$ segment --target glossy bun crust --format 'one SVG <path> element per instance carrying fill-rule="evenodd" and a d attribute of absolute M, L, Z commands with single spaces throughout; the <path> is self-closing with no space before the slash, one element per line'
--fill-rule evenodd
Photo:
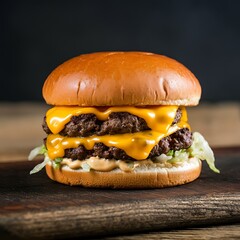
<path fill-rule="evenodd" d="M 191 163 L 187 164 L 181 167 L 163 168 L 157 168 L 154 166 L 147 169 L 141 168 L 134 170 L 134 172 L 124 172 L 120 170 L 115 170 L 108 172 L 102 172 L 96 171 L 84 172 L 81 170 L 73 170 L 66 166 L 59 169 L 54 168 L 51 164 L 46 164 L 46 171 L 48 176 L 53 180 L 64 184 L 73 185 L 77 185 L 85 187 L 100 188 L 118 188 L 127 189 L 132 188 L 136 189 L 151 188 L 161 188 L 175 186 L 184 184 L 193 181 L 200 176 L 201 168 L 201 161 L 195 158 L 191 158 Z"/>
<path fill-rule="evenodd" d="M 201 93 L 201 88 L 199 83 L 195 76 L 184 66 L 180 63 L 172 59 L 165 56 L 150 53 L 138 52 L 100 52 L 98 53 L 86 54 L 78 56 L 67 61 L 56 68 L 48 77 L 43 87 L 43 96 L 47 103 L 51 105 L 67 105 L 90 106 L 107 106 L 132 105 L 136 106 L 153 105 L 180 105 L 184 106 L 197 105 L 199 101 Z"/>

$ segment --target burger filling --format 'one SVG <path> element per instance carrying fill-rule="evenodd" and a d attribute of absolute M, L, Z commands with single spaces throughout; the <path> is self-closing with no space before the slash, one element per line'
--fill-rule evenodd
<path fill-rule="evenodd" d="M 72 116 L 70 121 L 66 124 L 60 134 L 64 136 L 75 137 L 85 137 L 93 135 L 97 135 L 100 136 L 110 134 L 110 135 L 119 134 L 139 132 L 141 131 L 150 130 L 145 120 L 144 119 L 129 113 L 125 112 L 112 112 L 106 121 L 102 121 L 98 120 L 97 116 L 93 114 L 82 114 L 78 116 Z M 178 108 L 174 119 L 171 125 L 173 125 L 179 122 L 182 116 L 182 112 L 180 108 Z M 44 131 L 48 134 L 52 133 L 47 124 L 46 119 L 45 115 L 42 126 Z"/>
<path fill-rule="evenodd" d="M 64 128 L 60 133 L 61 136 L 76 137 L 87 137 L 93 135 L 99 135 L 97 136 L 119 134 L 141 132 L 150 129 L 144 119 L 128 113 L 126 112 L 119 112 L 115 113 L 111 113 L 106 121 L 99 121 L 95 114 L 82 114 L 78 116 L 73 116 L 68 124 L 66 124 Z M 96 143 L 92 150 L 87 150 L 82 144 L 76 148 L 70 148 L 65 150 L 64 158 L 70 158 L 74 160 L 81 160 L 92 157 L 96 157 L 110 159 L 135 160 L 132 157 L 127 155 L 124 150 L 116 147 L 109 147 L 101 143 Z M 159 143 L 154 146 L 149 155 L 148 158 L 153 158 L 159 156 L 163 153 L 165 154 L 172 150 L 186 149 L 192 145 L 192 134 L 188 128 L 183 128 L 168 136 L 160 140 Z M 179 107 L 171 126 L 179 122 L 183 113 Z M 52 133 L 47 124 L 45 116 L 42 127 L 47 134 L 52 134 Z"/>
<path fill-rule="evenodd" d="M 130 169 L 126 167 L 130 163 L 137 164 L 162 161 L 167 161 L 172 164 L 176 162 L 183 162 L 193 157 L 197 156 L 199 159 L 206 159 L 209 165 L 212 170 L 218 172 L 214 165 L 214 159 L 212 151 L 205 140 L 200 136 L 194 137 L 187 122 L 187 115 L 184 107 L 170 106 L 160 106 L 147 108 L 127 107 L 97 108 L 65 107 L 56 107 L 49 110 L 43 122 L 43 129 L 48 135 L 44 142 L 44 147 L 35 151 L 30 157 L 31 159 L 34 154 L 45 154 L 45 160 L 39 168 L 43 166 L 51 160 L 54 162 L 55 166 L 63 165 L 67 165 L 74 169 L 79 168 L 90 170 L 97 166 L 103 166 L 103 161 L 108 160 L 107 162 L 109 171 L 117 167 L 125 171 Z M 206 152 L 210 154 L 206 158 Z M 96 169 L 101 171 L 101 167 Z M 89 159 L 92 161 L 85 161 Z M 91 163 L 94 163 L 92 167 Z"/>

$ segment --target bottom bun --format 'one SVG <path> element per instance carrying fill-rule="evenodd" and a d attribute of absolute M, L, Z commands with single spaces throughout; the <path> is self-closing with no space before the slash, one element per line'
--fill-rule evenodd
<path fill-rule="evenodd" d="M 173 186 L 180 185 L 193 181 L 200 176 L 201 168 L 202 165 L 200 160 L 196 158 L 191 158 L 188 162 L 184 162 L 181 166 L 168 167 L 144 166 L 139 167 L 135 169 L 131 172 L 124 172 L 119 169 L 117 169 L 107 172 L 94 171 L 92 170 L 89 172 L 85 172 L 81 169 L 77 170 L 74 170 L 65 165 L 58 169 L 54 168 L 51 162 L 46 165 L 46 172 L 49 177 L 53 180 L 64 184 L 73 185 L 77 185 L 86 187 L 105 188 L 120 188 L 124 189 L 129 188 L 161 188 Z"/>

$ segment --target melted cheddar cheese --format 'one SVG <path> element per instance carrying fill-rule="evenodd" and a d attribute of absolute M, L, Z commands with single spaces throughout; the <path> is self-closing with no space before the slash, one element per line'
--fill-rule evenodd
<path fill-rule="evenodd" d="M 48 154 L 51 159 L 54 159 L 58 157 L 63 157 L 65 149 L 72 148 L 76 148 L 80 145 L 82 145 L 89 150 L 93 149 L 95 143 L 102 143 L 109 147 L 116 147 L 125 151 L 127 155 L 137 160 L 142 160 L 146 159 L 154 146 L 163 138 L 175 132 L 180 129 L 185 127 L 189 128 L 187 121 L 187 114 L 185 108 L 181 108 L 182 112 L 182 116 L 180 122 L 171 127 L 171 125 L 175 117 L 178 107 L 179 106 L 159 106 L 157 107 L 151 107 L 147 108 L 137 107 L 112 107 L 108 108 L 78 107 L 54 107 L 47 112 L 46 117 L 47 125 L 53 134 L 49 134 L 47 138 L 46 145 L 48 150 Z M 113 112 L 127 112 L 142 118 L 144 119 L 151 130 L 141 132 L 121 134 L 111 135 L 83 137 L 66 137 L 59 134 L 66 124 L 70 121 L 72 116 L 76 116 L 83 114 L 92 113 L 96 115 L 98 119 L 103 121 L 108 119 L 108 116 Z"/>

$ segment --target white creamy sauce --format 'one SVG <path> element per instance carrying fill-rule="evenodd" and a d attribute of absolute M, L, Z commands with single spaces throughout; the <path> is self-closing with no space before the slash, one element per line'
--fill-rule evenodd
<path fill-rule="evenodd" d="M 171 168 L 174 166 L 176 167 L 184 165 L 184 162 L 179 162 L 172 164 L 168 162 L 167 163 L 167 158 L 152 160 L 149 159 L 140 161 L 125 161 L 121 160 L 107 159 L 95 157 L 91 157 L 91 158 L 84 160 L 74 160 L 66 158 L 62 159 L 61 165 L 66 165 L 70 168 L 75 170 L 83 168 L 83 164 L 88 164 L 90 168 L 90 169 L 98 171 L 106 172 L 111 171 L 117 168 L 125 172 L 132 172 L 135 168 L 142 167 L 147 168 L 151 166 L 151 167 L 162 168 Z"/>

